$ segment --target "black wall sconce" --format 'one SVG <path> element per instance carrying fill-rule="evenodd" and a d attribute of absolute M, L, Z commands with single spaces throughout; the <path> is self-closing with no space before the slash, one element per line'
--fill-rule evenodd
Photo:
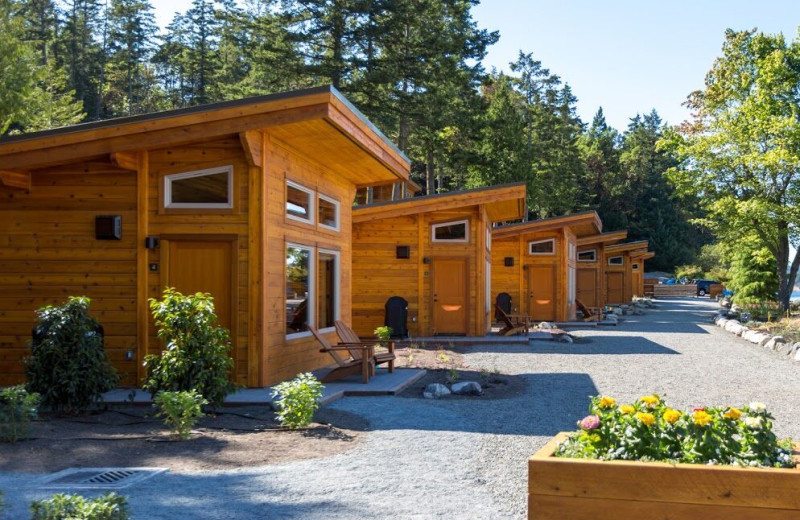
<path fill-rule="evenodd" d="M 95 217 L 95 232 L 97 240 L 121 240 L 121 216 L 117 215 L 99 215 Z"/>
<path fill-rule="evenodd" d="M 410 246 L 406 245 L 399 245 L 401 246 L 396 246 L 396 258 L 399 259 L 409 259 L 410 257 Z"/>
<path fill-rule="evenodd" d="M 423 260 L 423 264 L 429 264 L 430 262 L 430 258 L 428 257 L 423 257 L 422 262 Z"/>
<path fill-rule="evenodd" d="M 154 250 L 158 248 L 159 244 L 159 240 L 157 237 L 151 236 L 147 236 L 145 239 L 145 248 L 149 250 Z"/>
<path fill-rule="evenodd" d="M 515 266 L 514 265 L 514 258 L 512 257 L 504 257 L 504 266 L 509 267 Z"/>

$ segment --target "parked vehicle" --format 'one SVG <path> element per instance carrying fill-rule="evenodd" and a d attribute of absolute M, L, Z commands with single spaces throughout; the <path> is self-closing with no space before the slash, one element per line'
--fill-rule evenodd
<path fill-rule="evenodd" d="M 697 296 L 702 297 L 706 296 L 706 295 L 710 294 L 711 290 L 711 285 L 717 284 L 721 283 L 720 282 L 713 280 L 699 279 L 694 281 L 697 286 Z"/>

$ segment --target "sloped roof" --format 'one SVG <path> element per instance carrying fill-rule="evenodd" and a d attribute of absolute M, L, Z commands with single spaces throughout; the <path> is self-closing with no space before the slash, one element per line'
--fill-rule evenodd
<path fill-rule="evenodd" d="M 577 243 L 578 247 L 600 244 L 611 245 L 627 238 L 627 230 L 622 230 L 620 231 L 616 231 L 596 234 L 578 238 Z"/>
<path fill-rule="evenodd" d="M 596 211 L 592 210 L 563 216 L 553 217 L 505 225 L 493 228 L 492 233 L 494 238 L 502 238 L 535 232 L 551 230 L 566 227 L 571 227 L 578 237 L 595 234 L 602 230 L 602 223 Z"/>

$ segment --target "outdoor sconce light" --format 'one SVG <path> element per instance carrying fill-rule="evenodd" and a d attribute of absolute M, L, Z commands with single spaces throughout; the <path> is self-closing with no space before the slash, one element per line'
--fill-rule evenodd
<path fill-rule="evenodd" d="M 151 236 L 147 236 L 145 239 L 145 248 L 151 250 L 155 250 L 159 245 L 159 240 L 157 237 Z"/>
<path fill-rule="evenodd" d="M 512 257 L 504 257 L 504 266 L 509 267 L 515 266 L 514 265 L 514 258 Z"/>
<path fill-rule="evenodd" d="M 121 240 L 121 216 L 117 215 L 99 215 L 95 217 L 95 232 L 97 240 Z"/>
<path fill-rule="evenodd" d="M 423 260 L 423 264 L 429 264 L 430 262 L 430 258 L 428 257 L 423 257 L 422 262 Z"/>
<path fill-rule="evenodd" d="M 409 259 L 410 257 L 410 246 L 406 245 L 399 245 L 401 246 L 396 246 L 396 258 L 399 259 Z"/>

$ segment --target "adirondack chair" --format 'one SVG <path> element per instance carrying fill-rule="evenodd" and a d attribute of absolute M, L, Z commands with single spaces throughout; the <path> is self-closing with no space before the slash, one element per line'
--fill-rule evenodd
<path fill-rule="evenodd" d="M 337 333 L 344 344 L 350 345 L 359 344 L 370 344 L 374 346 L 378 342 L 366 342 L 360 339 L 356 332 L 341 320 L 336 320 L 334 323 Z M 375 366 L 386 363 L 389 373 L 394 372 L 394 365 L 396 357 L 394 352 L 395 348 L 394 342 L 389 342 L 387 347 L 388 351 L 374 351 L 373 356 L 373 361 Z M 350 353 L 356 359 L 356 353 L 361 356 L 360 351 L 357 350 Z"/>
<path fill-rule="evenodd" d="M 374 373 L 373 350 L 373 346 L 368 344 L 360 344 L 356 345 L 340 344 L 333 346 L 320 334 L 318 330 L 312 327 L 307 327 L 322 347 L 319 352 L 328 352 L 338 365 L 321 379 L 322 382 L 327 382 L 334 381 L 355 374 L 361 373 L 363 383 L 368 383 L 370 376 Z M 358 352 L 358 358 L 352 355 L 353 352 Z"/>
<path fill-rule="evenodd" d="M 495 304 L 496 314 L 499 318 L 500 323 L 504 326 L 499 331 L 499 335 L 508 336 L 519 334 L 528 334 L 530 327 L 530 317 L 526 315 L 512 315 L 505 312 L 499 305 Z"/>
<path fill-rule="evenodd" d="M 583 321 L 590 321 L 599 320 L 600 314 L 599 309 L 586 307 L 580 300 L 576 299 L 576 305 L 583 315 Z"/>

